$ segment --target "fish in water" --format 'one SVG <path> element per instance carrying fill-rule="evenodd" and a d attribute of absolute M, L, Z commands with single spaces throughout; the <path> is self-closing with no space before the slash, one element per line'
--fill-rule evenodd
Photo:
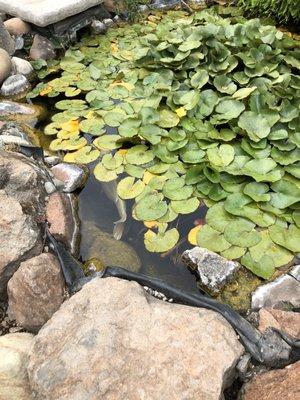
<path fill-rule="evenodd" d="M 101 182 L 102 187 L 108 199 L 112 200 L 114 203 L 118 211 L 120 218 L 118 221 L 114 222 L 114 224 L 113 235 L 116 240 L 120 240 L 122 237 L 124 231 L 125 225 L 127 218 L 126 205 L 124 201 L 118 196 L 117 191 L 117 180 L 113 180 L 115 181 L 107 182 Z"/>

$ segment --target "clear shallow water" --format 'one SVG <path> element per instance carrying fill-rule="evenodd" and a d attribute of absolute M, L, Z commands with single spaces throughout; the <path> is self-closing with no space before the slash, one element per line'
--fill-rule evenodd
<path fill-rule="evenodd" d="M 134 220 L 131 216 L 131 205 L 127 201 L 127 220 L 123 236 L 121 240 L 127 243 L 134 248 L 140 259 L 142 267 L 139 272 L 162 279 L 169 283 L 186 290 L 193 291 L 199 291 L 196 284 L 196 278 L 180 260 L 180 256 L 185 249 L 192 247 L 186 240 L 177 248 L 169 254 L 162 254 L 151 253 L 146 250 L 143 239 L 144 232 L 148 229 L 144 227 L 142 222 Z M 92 221 L 103 231 L 112 234 L 113 228 L 113 222 L 119 219 L 118 213 L 114 203 L 108 199 L 102 188 L 101 183 L 91 174 L 89 179 L 86 185 L 79 195 L 79 213 L 81 221 Z M 186 237 L 188 232 L 196 219 L 203 218 L 206 211 L 202 206 L 199 211 L 189 215 L 185 215 L 173 222 L 180 232 L 182 238 Z M 92 239 L 82 234 L 81 241 L 81 255 Z"/>

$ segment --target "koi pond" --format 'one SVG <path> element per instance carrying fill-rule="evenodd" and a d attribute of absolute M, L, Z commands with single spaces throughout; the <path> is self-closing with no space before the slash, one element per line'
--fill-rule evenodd
<path fill-rule="evenodd" d="M 56 109 L 44 133 L 51 138 L 50 151 L 62 153 L 66 162 L 88 164 L 93 172 L 79 199 L 82 224 L 81 257 L 83 261 L 99 257 L 96 249 L 105 245 L 107 258 L 112 257 L 108 246 L 120 258 L 125 255 L 136 269 L 153 276 L 158 276 L 183 288 L 197 290 L 196 279 L 180 261 L 183 250 L 195 245 L 206 248 L 230 260 L 237 260 L 243 266 L 236 279 L 219 297 L 238 308 L 250 292 L 265 280 L 272 279 L 291 265 L 300 248 L 300 43 L 274 27 L 264 24 L 258 19 L 247 20 L 240 16 L 218 15 L 211 9 L 188 14 L 181 11 L 151 14 L 139 23 L 126 24 L 109 30 L 105 35 L 86 37 L 67 51 L 60 61 L 34 63 L 41 81 L 28 96 L 32 99 L 54 98 Z M 122 237 L 121 248 L 116 244 Z"/>

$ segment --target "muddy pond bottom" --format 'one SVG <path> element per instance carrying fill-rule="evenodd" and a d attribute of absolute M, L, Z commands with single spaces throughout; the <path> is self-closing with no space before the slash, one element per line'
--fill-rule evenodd
<path fill-rule="evenodd" d="M 81 231 L 81 237 L 80 256 L 83 262 L 93 258 L 99 258 L 107 266 L 119 266 L 154 277 L 162 279 L 169 283 L 186 290 L 194 292 L 199 292 L 197 285 L 196 278 L 181 261 L 181 256 L 183 251 L 192 247 L 187 241 L 187 235 L 191 226 L 195 220 L 204 218 L 206 212 L 206 208 L 202 207 L 197 212 L 176 220 L 174 224 L 181 233 L 181 237 L 185 238 L 179 245 L 171 251 L 167 253 L 160 254 L 148 252 L 145 247 L 143 237 L 147 229 L 142 222 L 134 220 L 131 215 L 131 204 L 126 201 L 127 215 L 127 219 L 122 239 L 117 241 L 112 235 L 114 224 L 119 218 L 118 212 L 114 203 L 106 195 L 100 182 L 96 180 L 92 173 L 86 185 L 79 195 L 79 215 L 82 222 Z"/>

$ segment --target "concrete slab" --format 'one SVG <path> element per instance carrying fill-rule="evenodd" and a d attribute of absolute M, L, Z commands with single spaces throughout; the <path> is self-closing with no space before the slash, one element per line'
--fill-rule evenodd
<path fill-rule="evenodd" d="M 25 21 L 30 22 L 38 26 L 43 27 L 52 24 L 79 13 L 99 4 L 103 3 L 103 0 L 0 0 L 0 11 L 20 18 Z"/>

